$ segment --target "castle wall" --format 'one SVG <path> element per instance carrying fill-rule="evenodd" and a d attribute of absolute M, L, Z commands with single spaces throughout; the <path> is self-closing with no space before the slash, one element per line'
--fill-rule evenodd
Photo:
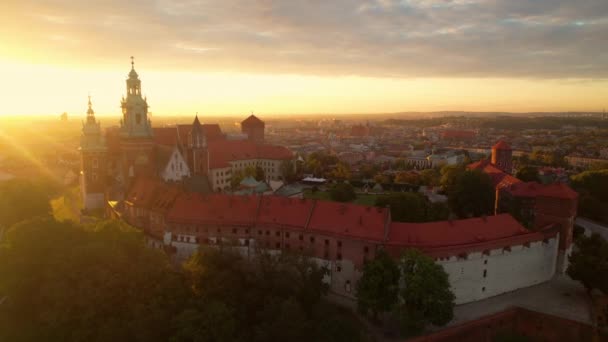
<path fill-rule="evenodd" d="M 559 235 L 554 238 L 550 238 L 546 242 L 540 241 L 528 243 L 528 246 L 524 245 L 511 246 L 510 249 L 492 249 L 486 254 L 479 252 L 469 254 L 465 258 L 453 256 L 446 260 L 438 260 L 448 274 L 452 290 L 456 297 L 455 304 L 460 304 L 479 300 L 544 282 L 552 278 L 555 273 L 558 254 L 558 247 Z"/>

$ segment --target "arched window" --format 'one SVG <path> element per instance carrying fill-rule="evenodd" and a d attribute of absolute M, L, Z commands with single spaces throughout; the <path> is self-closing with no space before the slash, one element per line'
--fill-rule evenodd
<path fill-rule="evenodd" d="M 138 113 L 136 115 L 136 123 L 139 124 L 141 123 L 141 115 L 142 114 Z"/>

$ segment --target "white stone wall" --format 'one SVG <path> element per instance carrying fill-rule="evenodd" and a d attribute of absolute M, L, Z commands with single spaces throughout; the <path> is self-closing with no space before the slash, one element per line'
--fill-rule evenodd
<path fill-rule="evenodd" d="M 210 169 L 208 176 L 211 187 L 214 192 L 219 188 L 220 189 L 225 190 L 230 188 L 230 183 L 232 175 L 231 167 L 222 168 Z"/>
<path fill-rule="evenodd" d="M 491 250 L 489 256 L 479 252 L 469 254 L 466 259 L 455 257 L 438 261 L 448 273 L 452 291 L 456 297 L 455 304 L 460 304 L 479 300 L 544 282 L 552 278 L 556 271 L 559 235 L 545 243 L 541 241 L 530 243 L 529 248 L 522 245 L 512 246 L 510 251 L 501 249 Z"/>
<path fill-rule="evenodd" d="M 185 177 L 190 177 L 190 171 L 184 158 L 177 148 L 174 148 L 171 156 L 161 175 L 164 181 L 181 181 Z"/>

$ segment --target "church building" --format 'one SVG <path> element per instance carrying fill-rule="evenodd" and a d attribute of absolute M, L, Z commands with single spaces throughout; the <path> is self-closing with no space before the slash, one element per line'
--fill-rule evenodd
<path fill-rule="evenodd" d="M 243 121 L 242 130 L 247 134 L 248 140 L 228 140 L 218 124 L 202 124 L 197 114 L 191 125 L 180 124 L 173 127 L 153 127 L 148 111 L 149 107 L 147 99 L 142 92 L 142 83 L 131 60 L 131 69 L 126 80 L 126 94 L 121 100 L 122 115 L 118 126 L 109 127 L 103 133 L 100 123 L 96 120 L 90 99 L 86 121 L 83 125 L 81 140 L 81 186 L 85 209 L 95 209 L 102 208 L 107 200 L 121 200 L 137 178 L 157 179 L 170 183 L 180 183 L 191 181 L 200 185 L 209 192 L 213 191 L 224 192 L 230 190 L 230 181 L 233 173 L 249 167 L 259 167 L 263 169 L 268 180 L 277 180 L 281 179 L 280 166 L 283 161 L 294 159 L 293 153 L 284 147 L 264 144 L 264 122 L 253 115 Z"/>

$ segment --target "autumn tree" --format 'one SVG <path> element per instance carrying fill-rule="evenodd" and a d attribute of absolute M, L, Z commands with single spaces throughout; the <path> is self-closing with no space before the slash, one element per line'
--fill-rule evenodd
<path fill-rule="evenodd" d="M 16 179 L 3 182 L 0 182 L 0 233 L 3 227 L 6 229 L 12 225 L 24 220 L 36 217 L 49 217 L 51 214 L 51 208 L 49 201 L 52 195 L 55 191 L 51 186 L 45 183 Z"/>
<path fill-rule="evenodd" d="M 517 170 L 515 177 L 525 182 L 540 182 L 539 171 L 538 173 L 538 168 L 531 166 L 524 166 Z"/>
<path fill-rule="evenodd" d="M 340 202 L 348 202 L 354 200 L 357 196 L 353 186 L 347 183 L 339 183 L 332 186 L 329 190 L 330 198 L 335 201 Z"/>

